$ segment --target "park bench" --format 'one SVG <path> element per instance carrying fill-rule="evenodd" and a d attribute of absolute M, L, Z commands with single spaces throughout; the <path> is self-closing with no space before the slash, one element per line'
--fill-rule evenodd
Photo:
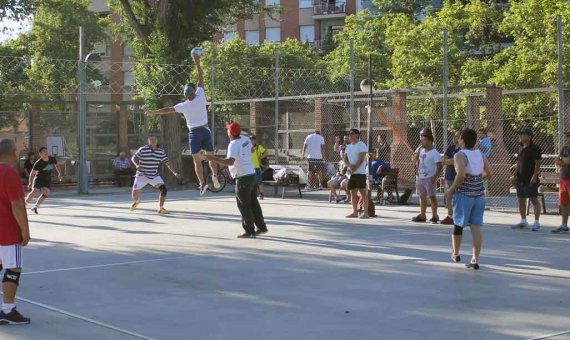
<path fill-rule="evenodd" d="M 558 194 L 559 178 L 560 174 L 556 172 L 541 172 L 540 179 L 540 183 L 538 196 L 541 201 L 543 213 L 547 214 L 545 198 L 545 194 L 556 195 Z M 527 203 L 527 216 L 530 211 L 530 199 Z"/>

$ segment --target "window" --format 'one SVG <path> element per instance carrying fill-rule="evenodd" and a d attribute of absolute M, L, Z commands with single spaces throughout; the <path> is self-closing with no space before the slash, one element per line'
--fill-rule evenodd
<path fill-rule="evenodd" d="M 279 42 L 281 41 L 280 32 L 280 28 L 278 27 L 273 27 L 271 28 L 266 28 L 266 41 L 275 42 Z"/>
<path fill-rule="evenodd" d="M 300 26 L 300 40 L 303 42 L 314 42 L 315 40 L 315 29 L 314 25 L 308 25 L 304 26 Z"/>
<path fill-rule="evenodd" d="M 96 43 L 94 46 L 94 52 L 98 53 L 101 57 L 109 57 L 110 55 L 110 46 L 104 42 L 100 42 L 102 43 Z"/>
<path fill-rule="evenodd" d="M 123 81 L 125 86 L 133 86 L 135 85 L 134 72 L 132 71 L 126 71 L 128 72 L 124 72 L 124 81 Z"/>
<path fill-rule="evenodd" d="M 251 31 L 246 31 L 245 35 L 245 39 L 248 45 L 258 45 L 259 43 L 259 31 L 257 30 L 249 30 Z"/>
<path fill-rule="evenodd" d="M 123 46 L 123 52 L 124 56 L 134 56 L 134 54 L 135 54 L 131 44 L 129 43 L 125 43 Z"/>
<path fill-rule="evenodd" d="M 280 0 L 266 0 L 266 6 L 279 6 L 280 4 Z"/>
<path fill-rule="evenodd" d="M 232 39 L 237 36 L 237 32 L 235 31 L 228 31 L 230 32 L 225 32 L 224 35 L 223 39 L 224 41 L 228 41 Z"/>
<path fill-rule="evenodd" d="M 313 0 L 299 0 L 299 8 L 312 8 L 313 6 Z"/>

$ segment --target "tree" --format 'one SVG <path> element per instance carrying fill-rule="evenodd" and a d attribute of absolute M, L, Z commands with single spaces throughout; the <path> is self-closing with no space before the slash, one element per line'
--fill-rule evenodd
<path fill-rule="evenodd" d="M 0 18 L 4 19 L 20 21 L 32 13 L 33 5 L 38 1 L 30 0 L 0 0 Z"/>
<path fill-rule="evenodd" d="M 159 87 L 164 80 L 185 82 L 189 81 L 190 72 L 183 74 L 174 74 L 166 72 L 170 68 L 156 68 L 157 64 L 191 64 L 189 48 L 205 41 L 209 40 L 227 26 L 236 22 L 240 19 L 249 18 L 256 14 L 263 13 L 266 9 L 262 8 L 257 0 L 198 0 L 194 1 L 178 0 L 151 1 L 146 0 L 110 0 L 109 2 L 114 12 L 120 16 L 116 31 L 120 33 L 124 39 L 132 42 L 139 63 L 135 75 L 137 82 L 137 87 L 142 90 L 143 98 L 154 105 L 171 106 L 174 102 L 173 98 L 159 95 L 153 89 Z M 172 160 L 180 165 L 181 144 L 182 138 L 180 134 L 182 122 L 178 115 L 162 116 L 163 128 L 163 134 L 170 137 L 164 141 Z M 144 83 L 139 82 L 139 78 L 145 78 Z M 267 10 L 273 12 L 273 8 Z M 142 85 L 147 89 L 141 89 Z M 150 73 L 154 78 L 148 76 Z"/>
<path fill-rule="evenodd" d="M 431 0 L 409 0 L 405 1 L 397 0 L 372 0 L 373 4 L 377 7 L 381 15 L 392 14 L 402 14 L 409 18 L 413 20 L 418 20 L 422 14 L 426 14 L 429 9 L 432 2 Z"/>

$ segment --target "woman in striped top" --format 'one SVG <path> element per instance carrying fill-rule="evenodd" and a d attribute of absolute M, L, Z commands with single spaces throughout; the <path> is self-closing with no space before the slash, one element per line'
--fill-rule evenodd
<path fill-rule="evenodd" d="M 485 192 L 483 184 L 483 178 L 488 179 L 490 175 L 490 167 L 487 158 L 476 148 L 477 134 L 473 129 L 466 129 L 462 131 L 459 143 L 461 150 L 454 155 L 454 164 L 457 174 L 452 184 L 446 192 L 446 199 L 451 199 L 453 196 L 453 212 L 454 228 L 452 236 L 452 253 L 451 257 L 454 262 L 460 262 L 460 247 L 462 239 L 463 229 L 469 225 L 473 238 L 472 258 L 470 263 L 466 264 L 466 268 L 479 269 L 479 255 L 481 250 L 482 240 L 482 236 L 480 228 L 483 222 L 483 218 L 485 207 Z"/>

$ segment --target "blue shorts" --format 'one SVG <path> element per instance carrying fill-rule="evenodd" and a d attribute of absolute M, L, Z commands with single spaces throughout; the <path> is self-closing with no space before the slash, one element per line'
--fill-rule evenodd
<path fill-rule="evenodd" d="M 538 196 L 538 190 L 539 184 L 532 185 L 529 183 L 522 182 L 518 182 L 517 181 L 516 186 L 517 197 L 522 198 L 534 198 Z"/>
<path fill-rule="evenodd" d="M 453 216 L 454 224 L 463 228 L 469 226 L 482 226 L 483 222 L 483 217 L 486 203 L 486 199 L 484 195 L 474 197 L 470 197 L 460 192 L 454 192 L 452 204 L 453 206 Z"/>
<path fill-rule="evenodd" d="M 192 155 L 199 153 L 202 149 L 209 152 L 214 150 L 213 145 L 212 139 L 212 135 L 210 129 L 206 127 L 201 127 L 194 129 L 190 130 L 189 137 L 189 142 L 190 150 Z"/>
<path fill-rule="evenodd" d="M 255 170 L 256 178 L 256 184 L 259 185 L 263 184 L 263 181 L 262 172 L 260 168 L 256 168 Z"/>

